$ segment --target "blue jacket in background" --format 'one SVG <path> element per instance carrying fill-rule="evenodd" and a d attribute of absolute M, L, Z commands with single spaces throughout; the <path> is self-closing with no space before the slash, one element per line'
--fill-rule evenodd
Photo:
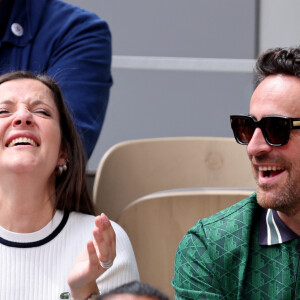
<path fill-rule="evenodd" d="M 35 73 L 43 73 L 53 78 L 61 87 L 65 101 L 81 137 L 86 153 L 90 157 L 99 136 L 104 119 L 108 102 L 110 88 L 112 84 L 111 71 L 111 35 L 107 23 L 94 14 L 59 0 L 15 0 L 14 5 L 5 34 L 0 42 L 0 74 L 12 71 L 23 70 L 29 70 Z"/>

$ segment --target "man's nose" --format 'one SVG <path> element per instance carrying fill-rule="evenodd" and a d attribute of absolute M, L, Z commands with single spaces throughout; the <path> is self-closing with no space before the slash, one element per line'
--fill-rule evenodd
<path fill-rule="evenodd" d="M 272 150 L 272 146 L 269 145 L 266 141 L 260 128 L 256 128 L 250 141 L 248 145 L 247 146 L 247 152 L 249 156 L 258 156 L 265 153 L 269 152 Z"/>

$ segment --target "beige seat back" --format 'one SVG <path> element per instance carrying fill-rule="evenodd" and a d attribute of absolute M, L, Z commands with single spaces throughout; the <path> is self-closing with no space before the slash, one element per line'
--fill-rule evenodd
<path fill-rule="evenodd" d="M 174 272 L 174 262 L 176 250 L 180 241 L 188 230 L 195 224 L 197 220 L 211 215 L 235 203 L 251 194 L 254 191 L 248 190 L 201 190 L 195 191 L 157 193 L 141 198 L 128 205 L 119 218 L 118 222 L 126 231 L 132 243 L 139 269 L 141 280 L 150 284 L 160 289 L 168 295 L 170 299 L 174 299 L 174 293 L 171 283 Z"/>
<path fill-rule="evenodd" d="M 250 164 L 246 154 L 246 148 L 237 144 L 233 138 L 187 137 L 180 138 L 164 138 L 137 140 L 120 143 L 108 150 L 100 161 L 95 178 L 93 192 L 93 198 L 98 213 L 103 212 L 107 214 L 110 219 L 115 220 L 126 205 L 140 197 L 157 191 L 180 188 L 203 187 L 256 187 L 253 179 Z"/>

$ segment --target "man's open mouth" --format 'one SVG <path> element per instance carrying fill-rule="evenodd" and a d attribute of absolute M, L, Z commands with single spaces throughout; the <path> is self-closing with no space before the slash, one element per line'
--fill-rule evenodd
<path fill-rule="evenodd" d="M 272 177 L 276 176 L 284 171 L 284 168 L 276 166 L 262 166 L 258 168 L 259 172 L 260 172 L 262 177 Z"/>

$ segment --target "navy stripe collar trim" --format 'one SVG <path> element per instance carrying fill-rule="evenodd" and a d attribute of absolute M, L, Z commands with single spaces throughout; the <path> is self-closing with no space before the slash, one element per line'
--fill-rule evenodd
<path fill-rule="evenodd" d="M 280 244 L 299 238 L 299 236 L 286 226 L 283 222 L 279 217 L 276 211 L 272 209 L 263 209 L 260 217 L 259 232 L 259 245 L 266 245 L 268 246 Z"/>
<path fill-rule="evenodd" d="M 22 248 L 32 248 L 41 246 L 49 242 L 55 238 L 62 230 L 66 224 L 68 220 L 69 216 L 69 211 L 65 210 L 64 213 L 64 215 L 60 223 L 54 230 L 51 234 L 44 238 L 38 241 L 31 242 L 27 243 L 13 242 L 0 237 L 0 243 L 4 245 L 9 247 Z"/>

